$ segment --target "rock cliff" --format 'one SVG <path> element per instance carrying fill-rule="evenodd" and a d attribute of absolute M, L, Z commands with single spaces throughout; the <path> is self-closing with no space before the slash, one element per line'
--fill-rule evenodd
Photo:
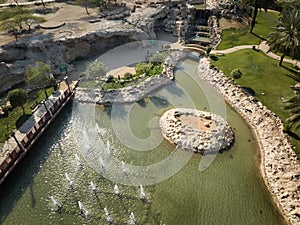
<path fill-rule="evenodd" d="M 50 65 L 54 74 L 60 74 L 60 65 L 65 64 L 71 69 L 70 63 L 76 59 L 85 58 L 95 55 L 99 55 L 109 49 L 132 41 L 141 40 L 152 38 L 155 34 L 153 30 L 153 26 L 155 21 L 160 18 L 166 16 L 166 9 L 163 7 L 157 7 L 132 13 L 127 20 L 111 20 L 101 19 L 101 21 L 94 23 L 90 23 L 86 21 L 78 23 L 66 23 L 65 25 L 53 30 L 44 30 L 41 28 L 39 34 L 22 40 L 4 45 L 0 47 L 0 93 L 9 89 L 14 85 L 24 81 L 24 71 L 29 64 L 34 65 L 36 61 L 40 60 Z"/>

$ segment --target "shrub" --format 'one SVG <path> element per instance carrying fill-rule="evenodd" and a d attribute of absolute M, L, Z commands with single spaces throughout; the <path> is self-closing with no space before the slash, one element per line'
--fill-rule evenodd
<path fill-rule="evenodd" d="M 131 79 L 132 78 L 132 74 L 130 72 L 126 72 L 124 75 L 124 79 L 127 80 Z"/>
<path fill-rule="evenodd" d="M 136 74 L 139 75 L 146 73 L 144 74 L 148 75 L 149 75 L 149 72 L 150 74 L 152 63 L 151 65 L 146 63 L 140 63 L 138 64 L 137 64 L 135 68 L 136 70 Z"/>
<path fill-rule="evenodd" d="M 238 69 L 233 69 L 230 74 L 232 76 L 233 76 L 234 79 L 240 79 L 242 75 L 242 72 Z"/>
<path fill-rule="evenodd" d="M 109 75 L 106 82 L 108 83 L 112 83 L 114 80 L 114 76 L 113 75 Z"/>

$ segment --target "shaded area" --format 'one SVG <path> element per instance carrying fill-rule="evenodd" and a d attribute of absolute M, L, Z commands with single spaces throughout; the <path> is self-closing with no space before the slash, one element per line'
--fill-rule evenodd
<path fill-rule="evenodd" d="M 149 98 L 154 104 L 156 106 L 160 108 L 166 108 L 170 104 L 168 100 L 164 97 L 160 96 L 156 96 L 152 95 L 153 96 L 149 96 Z"/>
<path fill-rule="evenodd" d="M 254 96 L 255 96 L 255 90 L 250 87 L 247 87 L 243 86 L 242 89 L 243 92 L 249 95 Z"/>
<path fill-rule="evenodd" d="M 17 129 L 21 127 L 31 115 L 32 114 L 24 114 L 23 116 L 22 114 L 16 122 L 16 127 Z"/>

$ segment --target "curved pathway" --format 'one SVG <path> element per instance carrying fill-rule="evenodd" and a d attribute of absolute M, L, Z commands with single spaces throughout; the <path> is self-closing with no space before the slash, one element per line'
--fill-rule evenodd
<path fill-rule="evenodd" d="M 243 49 L 252 49 L 253 47 L 254 46 L 257 50 L 261 50 L 264 54 L 270 57 L 279 61 L 280 60 L 280 56 L 279 56 L 274 53 L 269 51 L 270 47 L 267 43 L 266 41 L 262 41 L 259 45 L 244 45 L 237 46 L 223 50 L 212 50 L 211 53 L 212 54 L 220 55 L 232 53 Z M 284 62 L 290 63 L 294 65 L 297 65 L 298 62 L 299 61 L 286 58 L 284 58 Z"/>

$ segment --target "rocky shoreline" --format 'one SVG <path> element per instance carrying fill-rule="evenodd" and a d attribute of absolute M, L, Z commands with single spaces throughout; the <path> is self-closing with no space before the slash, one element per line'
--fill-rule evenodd
<path fill-rule="evenodd" d="M 171 54 L 166 60 L 164 64 L 164 69 L 161 75 L 150 77 L 138 84 L 119 89 L 105 91 L 101 89 L 90 89 L 77 87 L 76 91 L 75 100 L 79 102 L 92 103 L 92 104 L 121 103 L 129 103 L 136 102 L 142 99 L 150 93 L 162 87 L 171 83 L 174 77 L 173 71 L 178 62 L 187 56 L 187 52 L 180 51 L 176 51 Z"/>
<path fill-rule="evenodd" d="M 210 69 L 210 61 L 206 58 L 201 58 L 199 64 L 197 73 L 224 96 L 227 102 L 246 120 L 253 130 L 259 144 L 261 155 L 261 164 L 260 169 L 266 185 L 270 192 L 277 206 L 278 206 L 287 222 L 291 224 L 300 224 L 300 163 L 288 139 L 288 136 L 283 131 L 283 125 L 280 119 L 252 96 L 246 94 L 240 87 L 236 86 L 233 80 L 232 80 L 216 69 Z"/>
<path fill-rule="evenodd" d="M 215 114 L 208 112 L 195 109 L 183 108 L 175 108 L 167 111 L 162 115 L 159 121 L 163 136 L 170 142 L 183 148 L 191 150 L 197 153 L 217 153 L 221 150 L 224 150 L 229 148 L 234 140 L 234 135 L 233 131 L 226 121 L 221 117 Z M 190 124 L 198 124 L 197 128 Z M 185 123 L 185 120 L 188 120 L 192 123 Z"/>

